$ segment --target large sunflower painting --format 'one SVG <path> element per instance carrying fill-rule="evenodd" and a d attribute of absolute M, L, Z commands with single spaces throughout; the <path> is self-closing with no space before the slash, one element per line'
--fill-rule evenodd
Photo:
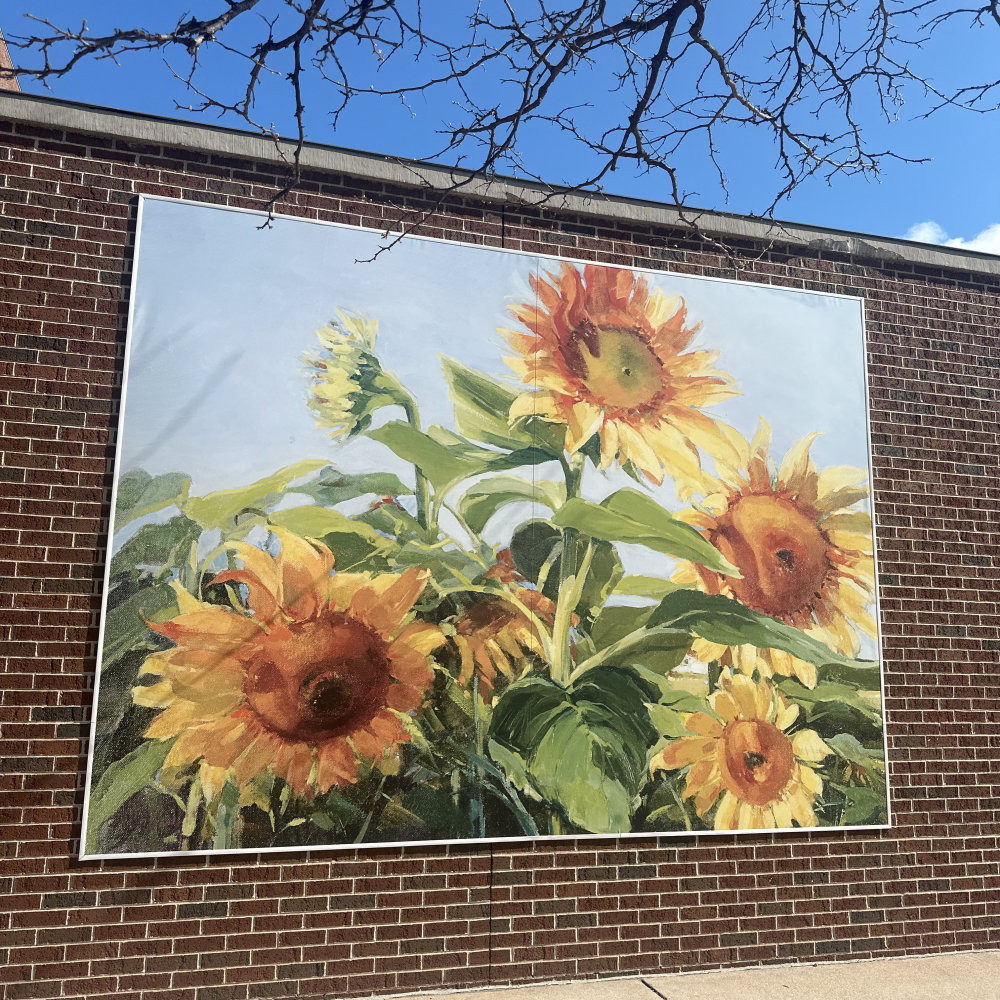
<path fill-rule="evenodd" d="M 265 238 L 249 215 L 144 198 L 116 474 L 82 844 L 84 857 L 307 849 L 350 845 L 555 837 L 741 834 L 882 826 L 889 823 L 862 319 L 858 300 L 407 238 L 372 262 L 379 234 L 278 218 Z"/>

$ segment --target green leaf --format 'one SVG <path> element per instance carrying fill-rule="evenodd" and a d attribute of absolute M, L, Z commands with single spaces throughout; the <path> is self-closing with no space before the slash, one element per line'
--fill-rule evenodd
<path fill-rule="evenodd" d="M 477 482 L 458 501 L 458 511 L 474 531 L 481 532 L 487 523 L 504 505 L 520 502 L 542 503 L 555 511 L 565 500 L 565 488 L 563 484 L 548 480 L 532 481 L 513 476 L 497 476 Z"/>
<path fill-rule="evenodd" d="M 363 473 L 357 474 L 345 473 L 333 466 L 327 466 L 305 483 L 296 486 L 295 492 L 309 496 L 324 506 L 334 506 L 340 503 L 367 495 L 388 496 L 396 497 L 413 494 L 413 490 L 392 473 Z"/>
<path fill-rule="evenodd" d="M 400 542 L 409 539 L 419 539 L 430 541 L 427 531 L 421 527 L 416 518 L 403 508 L 395 504 L 382 504 L 357 515 L 354 519 L 373 528 L 381 534 L 391 536 Z"/>
<path fill-rule="evenodd" d="M 150 783 L 163 764 L 170 746 L 170 741 L 147 741 L 130 754 L 109 766 L 95 787 L 90 791 L 85 842 L 87 855 L 98 853 L 98 837 L 100 829 L 130 798 Z"/>
<path fill-rule="evenodd" d="M 581 594 L 580 600 L 574 610 L 585 621 L 593 620 L 601 611 L 615 586 L 624 574 L 623 566 L 614 546 L 607 542 L 597 540 L 589 543 L 593 546 L 592 559 Z M 586 538 L 575 538 L 577 554 L 575 563 L 578 567 L 584 551 L 588 543 Z"/>
<path fill-rule="evenodd" d="M 614 588 L 613 594 L 621 596 L 648 598 L 659 601 L 667 594 L 681 588 L 681 586 L 663 578 L 639 575 L 625 575 Z"/>
<path fill-rule="evenodd" d="M 307 505 L 274 511 L 268 518 L 270 524 L 284 528 L 293 533 L 303 537 L 322 539 L 325 535 L 350 533 L 359 535 L 367 541 L 376 545 L 385 545 L 389 542 L 373 528 L 364 522 L 352 518 L 337 510 L 325 507 Z"/>
<path fill-rule="evenodd" d="M 846 826 L 871 825 L 878 823 L 881 818 L 881 814 L 887 813 L 887 801 L 885 792 L 868 787 L 851 785 L 842 787 L 845 799 L 842 824 Z"/>
<path fill-rule="evenodd" d="M 855 688 L 869 690 L 878 688 L 880 684 L 879 670 L 880 666 L 879 661 L 855 660 L 847 664 L 828 664 L 824 672 L 824 679 L 843 683 Z"/>
<path fill-rule="evenodd" d="M 784 695 L 804 708 L 808 725 L 826 740 L 835 739 L 842 734 L 850 734 L 863 744 L 879 744 L 883 739 L 882 720 L 879 711 L 855 689 L 842 684 L 830 683 L 820 683 L 813 689 L 808 689 L 792 678 L 784 678 L 778 681 L 778 686 Z"/>
<path fill-rule="evenodd" d="M 813 688 L 807 688 L 794 678 L 783 678 L 777 683 L 781 690 L 790 698 L 807 709 L 811 717 L 823 710 L 827 710 L 830 703 L 839 703 L 849 706 L 870 721 L 881 724 L 881 715 L 879 710 L 863 697 L 857 689 L 843 684 L 832 682 L 820 682 Z"/>
<path fill-rule="evenodd" d="M 650 607 L 638 607 L 626 605 L 612 605 L 603 609 L 590 628 L 589 633 L 596 648 L 600 649 L 619 641 L 626 636 L 645 626 L 654 609 Z"/>
<path fill-rule="evenodd" d="M 475 463 L 477 473 L 498 472 L 553 461 L 552 455 L 533 446 L 521 447 L 513 451 L 497 451 L 481 447 L 449 429 L 434 425 L 428 428 L 428 435 L 455 455 L 470 463 Z"/>
<path fill-rule="evenodd" d="M 851 763 L 856 764 L 867 771 L 884 769 L 884 756 L 882 748 L 867 748 L 860 743 L 855 736 L 848 733 L 839 733 L 827 739 L 827 743 L 839 757 Z"/>
<path fill-rule="evenodd" d="M 643 545 L 661 553 L 696 562 L 720 573 L 739 576 L 738 572 L 704 536 L 687 524 L 675 520 L 652 499 L 630 488 L 625 488 L 608 497 L 599 506 L 582 498 L 572 498 L 557 511 L 553 519 L 554 523 L 562 527 L 572 527 L 586 535 L 606 540 Z"/>
<path fill-rule="evenodd" d="M 465 457 L 404 421 L 395 420 L 367 432 L 369 437 L 383 444 L 401 459 L 417 467 L 438 492 L 445 490 L 462 479 L 482 471 L 481 464 L 474 459 Z"/>
<path fill-rule="evenodd" d="M 630 671 L 601 666 L 590 671 L 568 690 L 546 678 L 530 678 L 510 686 L 495 707 L 489 735 L 491 756 L 504 766 L 512 783 L 526 783 L 544 801 L 559 808 L 576 827 L 594 833 L 621 833 L 629 830 L 641 787 L 645 784 L 647 752 L 657 738 L 645 706 L 655 692 Z"/>
<path fill-rule="evenodd" d="M 437 583 L 445 588 L 466 585 L 482 574 L 484 567 L 460 548 L 445 548 L 429 545 L 417 540 L 409 540 L 395 552 L 391 554 L 390 561 L 393 567 L 399 569 L 414 567 L 429 570 Z"/>
<path fill-rule="evenodd" d="M 639 644 L 616 656 L 612 653 L 604 662 L 611 665 L 640 667 L 661 675 L 670 672 L 682 662 L 691 646 L 691 636 L 684 631 L 658 632 L 651 634 Z M 650 607 L 638 607 L 611 605 L 603 609 L 589 632 L 595 649 L 603 650 L 629 635 L 645 627 L 654 610 Z"/>
<path fill-rule="evenodd" d="M 180 506 L 187 497 L 191 482 L 190 478 L 182 473 L 167 473 L 154 477 L 141 469 L 134 469 L 123 474 L 118 480 L 114 526 L 116 532 L 132 520 L 172 505 Z"/>
<path fill-rule="evenodd" d="M 524 522 L 516 528 L 512 535 L 509 548 L 516 570 L 527 579 L 537 584 L 543 567 L 550 558 L 554 548 L 562 545 L 562 536 L 560 531 L 547 521 L 539 520 L 530 520 Z M 559 563 L 557 558 L 550 563 L 543 591 L 549 598 L 557 597 L 559 578 Z"/>
<path fill-rule="evenodd" d="M 460 433 L 472 439 L 510 450 L 515 450 L 532 442 L 529 434 L 511 430 L 508 420 L 509 410 L 519 394 L 484 373 L 470 368 L 456 360 L 442 355 L 441 361 L 455 413 L 455 425 Z"/>
<path fill-rule="evenodd" d="M 112 574 L 147 568 L 159 570 L 171 569 L 185 560 L 192 545 L 199 538 L 202 528 L 185 515 L 178 515 L 162 524 L 145 524 L 122 545 L 112 558 L 111 563 Z"/>
<path fill-rule="evenodd" d="M 659 735 L 672 740 L 678 738 L 690 736 L 691 732 L 687 730 L 679 712 L 693 712 L 704 709 L 704 705 L 694 696 L 678 692 L 678 705 L 672 706 L 663 704 L 651 703 L 646 706 L 651 720 Z"/>
<path fill-rule="evenodd" d="M 281 498 L 291 482 L 326 464 L 323 459 L 311 459 L 289 465 L 268 476 L 245 487 L 216 491 L 199 498 L 190 498 L 183 506 L 183 511 L 203 528 L 229 528 L 234 518 L 244 510 L 254 508 L 263 510 L 275 505 Z"/>
<path fill-rule="evenodd" d="M 218 850 L 227 850 L 239 847 L 237 832 L 237 822 L 240 816 L 240 807 L 239 803 L 240 793 L 239 788 L 234 779 L 230 777 L 226 781 L 220 793 L 216 807 L 215 820 L 215 830 L 212 848 Z"/>
<path fill-rule="evenodd" d="M 106 669 L 126 652 L 147 642 L 150 634 L 144 618 L 157 623 L 162 623 L 177 613 L 176 593 L 164 583 L 140 589 L 106 614 L 103 636 L 102 655 L 102 669 Z"/>
<path fill-rule="evenodd" d="M 334 555 L 336 570 L 349 571 L 367 567 L 371 560 L 381 560 L 384 567 L 384 558 L 393 545 L 392 541 L 363 520 L 345 515 L 339 511 L 324 507 L 305 506 L 273 512 L 268 519 L 270 524 L 284 528 L 303 537 L 315 538 L 327 546 Z"/>
<path fill-rule="evenodd" d="M 779 649 L 819 666 L 834 663 L 852 665 L 857 662 L 836 652 L 817 640 L 790 625 L 751 610 L 733 599 L 719 595 L 709 595 L 690 589 L 681 589 L 667 595 L 656 608 L 649 621 L 649 626 L 664 625 L 694 633 L 709 641 L 730 646 L 748 644 L 763 648 Z"/>

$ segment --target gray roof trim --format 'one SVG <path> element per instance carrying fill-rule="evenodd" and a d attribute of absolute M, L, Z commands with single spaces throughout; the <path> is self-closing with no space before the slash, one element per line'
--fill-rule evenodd
<path fill-rule="evenodd" d="M 428 162 L 400 159 L 309 142 L 302 151 L 302 167 L 409 187 L 443 188 L 468 178 L 461 192 L 464 196 L 511 204 L 534 205 L 547 211 L 590 215 L 594 217 L 671 228 L 681 225 L 677 209 L 661 203 L 613 195 L 570 193 L 510 178 L 480 179 L 467 172 Z M 196 151 L 205 154 L 281 163 L 281 154 L 272 139 L 251 132 L 58 100 L 29 94 L 0 92 L 0 118 L 14 122 Z M 687 217 L 697 216 L 701 230 L 718 238 L 777 242 L 888 262 L 910 264 L 928 268 L 946 268 L 987 275 L 1000 275 L 1000 256 L 929 244 L 715 212 L 687 210 Z M 281 141 L 286 152 L 292 149 L 291 142 Z"/>

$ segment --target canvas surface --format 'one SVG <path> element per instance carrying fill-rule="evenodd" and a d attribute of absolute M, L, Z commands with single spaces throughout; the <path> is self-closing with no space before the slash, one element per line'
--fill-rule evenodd
<path fill-rule="evenodd" d="M 141 211 L 83 843 L 85 856 L 593 835 L 666 834 L 885 825 L 888 815 L 869 469 L 863 316 L 859 299 L 548 258 L 430 240 L 406 239 L 373 260 L 380 234 L 283 218 L 263 230 L 256 215 L 146 198 Z"/>

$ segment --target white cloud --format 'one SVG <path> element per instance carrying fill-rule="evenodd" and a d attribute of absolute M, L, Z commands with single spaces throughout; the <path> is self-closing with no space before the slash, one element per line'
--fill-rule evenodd
<path fill-rule="evenodd" d="M 937 244 L 990 254 L 1000 255 L 1000 223 L 992 224 L 970 240 L 959 238 L 949 238 L 947 232 L 935 221 L 929 220 L 912 225 L 903 238 L 914 241 Z"/>

